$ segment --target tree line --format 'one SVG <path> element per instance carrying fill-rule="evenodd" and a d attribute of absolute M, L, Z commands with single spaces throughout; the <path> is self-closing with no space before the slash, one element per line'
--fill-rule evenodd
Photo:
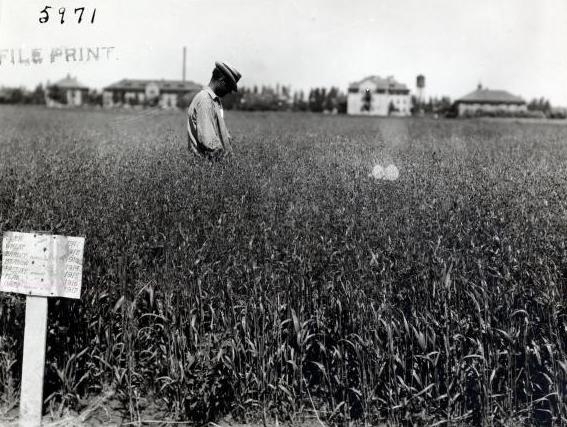
<path fill-rule="evenodd" d="M 226 95 L 223 99 L 224 108 L 231 110 L 254 111 L 291 111 L 344 114 L 347 110 L 347 94 L 336 87 L 318 87 L 312 88 L 307 92 L 300 90 L 292 91 L 291 86 L 277 84 L 273 86 L 265 85 L 260 86 L 242 87 L 236 92 Z M 39 105 L 46 104 L 46 98 L 65 104 L 66 102 L 63 91 L 53 86 L 47 88 L 39 83 L 32 91 L 22 87 L 12 88 L 0 87 L 0 104 L 32 104 Z M 455 104 L 448 96 L 438 97 L 430 97 L 426 100 L 420 100 L 413 94 L 411 100 L 411 111 L 413 115 L 455 116 Z M 563 109 L 553 108 L 550 101 L 543 97 L 533 99 L 527 103 L 528 112 L 537 113 L 542 117 L 561 118 L 566 118 L 567 112 Z M 84 105 L 102 106 L 102 92 L 95 90 L 89 90 L 83 100 Z M 179 96 L 178 108 L 187 108 L 193 96 Z"/>
<path fill-rule="evenodd" d="M 292 91 L 290 86 L 278 85 L 274 86 L 261 86 L 243 87 L 237 92 L 226 95 L 223 99 L 223 104 L 226 109 L 230 109 L 248 111 L 303 111 L 337 113 L 346 113 L 347 102 L 346 94 L 336 87 L 324 88 L 326 87 L 318 87 L 310 89 L 308 93 L 303 90 Z"/>
<path fill-rule="evenodd" d="M 0 87 L 0 103 L 7 104 L 45 104 L 45 93 L 43 85 L 39 84 L 33 91 L 28 90 L 25 88 L 16 87 L 18 88 L 12 88 Z"/>
<path fill-rule="evenodd" d="M 62 104 L 66 103 L 65 91 L 54 86 L 48 89 L 39 83 L 33 90 L 29 90 L 23 87 L 0 87 L 0 104 L 13 104 L 36 105 L 46 105 L 46 97 Z M 102 93 L 96 90 L 89 90 L 83 99 L 83 103 L 87 105 L 98 106 L 102 106 Z"/>

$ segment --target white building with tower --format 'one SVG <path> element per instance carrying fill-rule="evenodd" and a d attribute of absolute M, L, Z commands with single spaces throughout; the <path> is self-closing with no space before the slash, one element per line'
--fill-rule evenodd
<path fill-rule="evenodd" d="M 397 82 L 392 75 L 385 78 L 378 76 L 370 76 L 349 85 L 347 99 L 347 114 L 352 115 L 364 115 L 387 116 L 391 115 L 400 116 L 409 116 L 411 113 L 411 102 L 410 91 L 405 84 Z"/>

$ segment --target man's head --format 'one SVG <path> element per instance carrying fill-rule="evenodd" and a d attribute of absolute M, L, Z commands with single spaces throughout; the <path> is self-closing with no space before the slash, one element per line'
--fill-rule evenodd
<path fill-rule="evenodd" d="M 237 92 L 237 83 L 240 79 L 241 75 L 234 67 L 222 62 L 215 62 L 215 65 L 209 85 L 213 90 L 217 96 L 222 97 L 233 91 Z"/>

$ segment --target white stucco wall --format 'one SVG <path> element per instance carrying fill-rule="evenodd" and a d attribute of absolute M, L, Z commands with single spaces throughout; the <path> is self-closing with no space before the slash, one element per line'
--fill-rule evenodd
<path fill-rule="evenodd" d="M 66 95 L 67 105 L 72 106 L 79 106 L 83 104 L 82 94 L 81 90 L 77 89 L 67 89 L 66 91 Z"/>
<path fill-rule="evenodd" d="M 348 93 L 347 98 L 347 114 L 355 115 L 360 114 L 383 116 L 388 116 L 390 102 L 393 102 L 394 105 L 399 111 L 395 113 L 396 115 L 409 116 L 411 113 L 411 97 L 409 94 L 405 95 L 380 94 L 380 93 L 371 92 L 371 96 L 370 111 L 362 111 L 365 93 L 360 91 L 357 93 Z"/>
<path fill-rule="evenodd" d="M 370 79 L 360 83 L 358 93 L 349 92 L 347 96 L 347 114 L 356 115 L 362 114 L 365 115 L 388 116 L 391 101 L 399 111 L 392 114 L 399 116 L 409 116 L 411 108 L 411 98 L 410 94 L 401 94 L 381 93 L 376 93 L 376 84 Z M 361 111 L 365 102 L 364 100 L 367 88 L 370 92 L 371 98 L 369 111 Z"/>

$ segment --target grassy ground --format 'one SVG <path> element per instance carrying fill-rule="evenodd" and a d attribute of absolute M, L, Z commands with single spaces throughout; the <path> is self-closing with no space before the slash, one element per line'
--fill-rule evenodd
<path fill-rule="evenodd" d="M 148 112 L 114 113 L 0 107 L 0 232 L 37 230 L 86 237 L 82 300 L 50 300 L 45 394 L 47 411 L 57 414 L 69 409 L 79 413 L 98 395 L 110 388 L 133 422 L 138 419 L 146 401 L 156 402 L 173 420 L 219 421 L 229 413 L 240 421 L 263 417 L 285 421 L 309 412 L 330 423 L 359 422 L 427 425 L 444 424 L 521 423 L 559 424 L 567 422 L 567 253 L 565 246 L 567 203 L 567 127 L 548 124 L 501 122 L 353 118 L 302 114 L 227 113 L 229 126 L 235 136 L 236 158 L 231 164 L 205 165 L 187 155 L 183 113 Z M 0 398 L 5 407 L 16 406 L 23 333 L 23 298 L 3 293 L 0 297 Z M 377 181 L 368 175 L 375 163 L 395 163 L 401 171 L 397 182 Z"/>

